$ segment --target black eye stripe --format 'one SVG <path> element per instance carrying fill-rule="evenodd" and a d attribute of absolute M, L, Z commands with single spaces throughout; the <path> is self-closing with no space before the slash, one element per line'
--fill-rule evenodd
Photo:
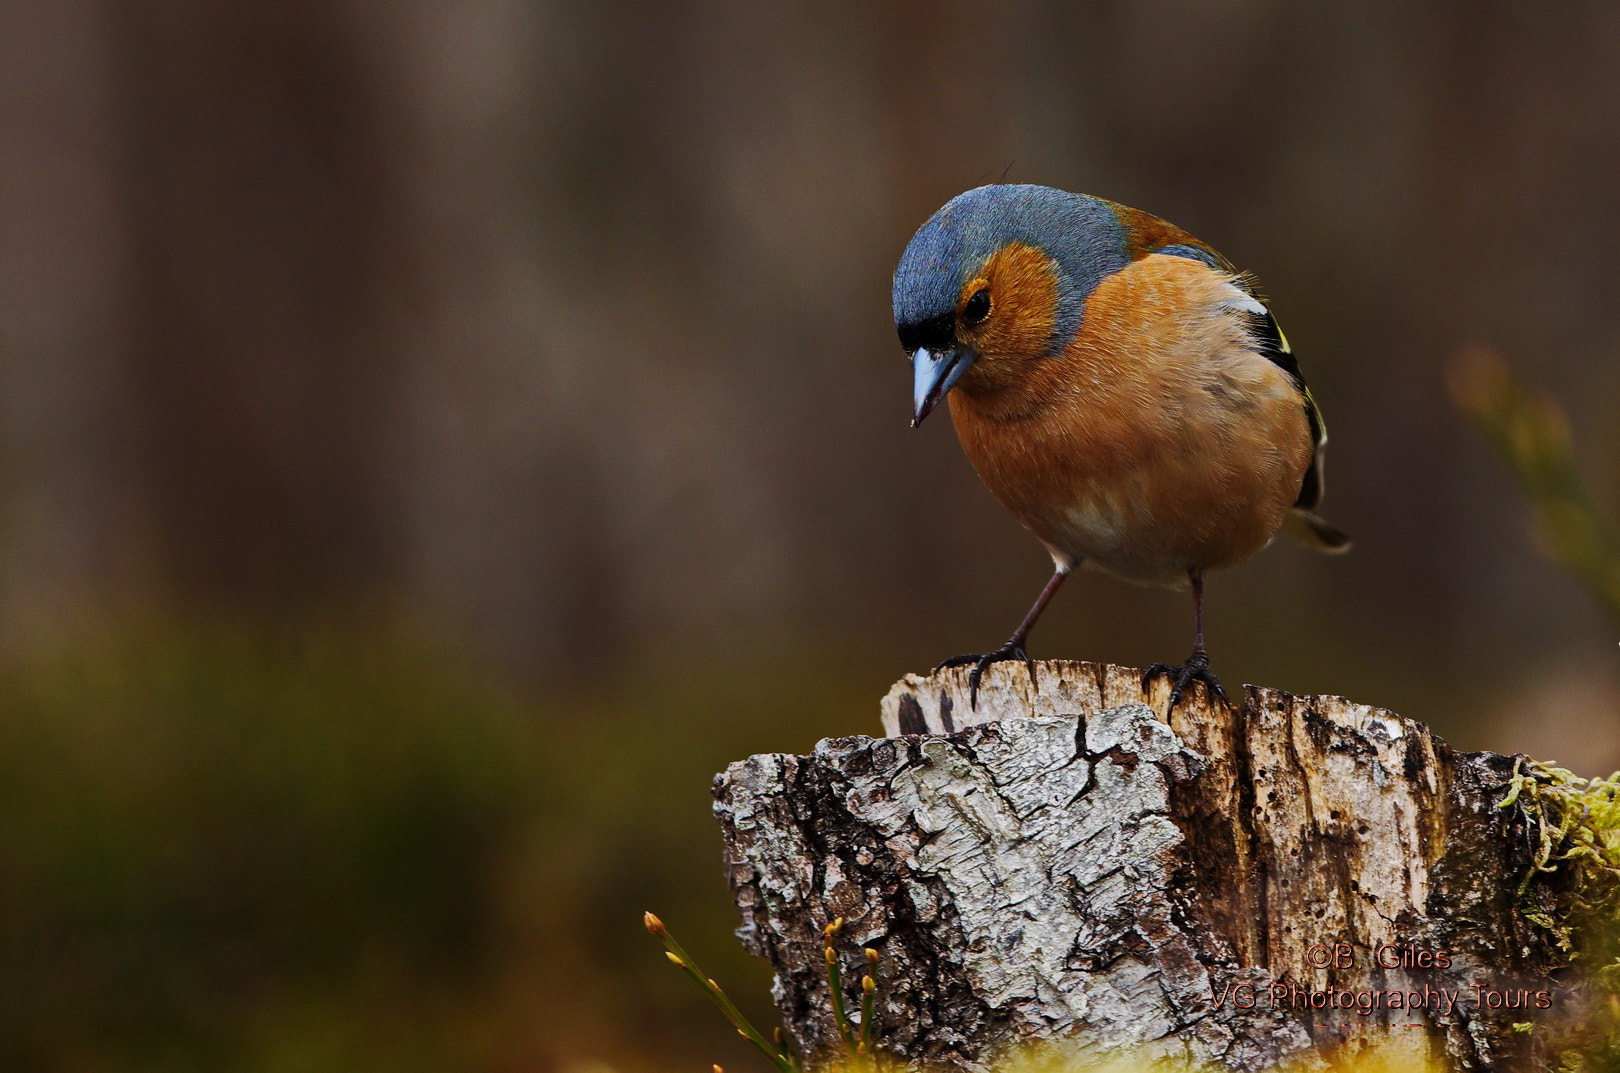
<path fill-rule="evenodd" d="M 973 326 L 983 322 L 990 313 L 990 297 L 988 288 L 983 288 L 974 293 L 964 305 L 962 315 L 964 323 Z"/>

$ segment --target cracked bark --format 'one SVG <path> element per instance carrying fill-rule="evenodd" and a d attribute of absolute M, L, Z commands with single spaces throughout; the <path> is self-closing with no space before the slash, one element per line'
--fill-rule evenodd
<path fill-rule="evenodd" d="M 1539 1039 L 1568 1009 L 1554 978 L 1562 963 L 1543 935 L 1515 912 L 1517 888 L 1530 869 L 1536 831 L 1520 807 L 1497 808 L 1513 769 L 1512 757 L 1454 751 L 1421 724 L 1364 704 L 1249 687 L 1236 710 L 1207 704 L 1201 691 L 1165 720 L 1166 686 L 1144 698 L 1135 669 L 1048 661 L 1033 684 L 1021 664 L 992 665 L 981 684 L 977 711 L 968 706 L 965 670 L 904 678 L 882 702 L 885 738 L 826 739 L 810 756 L 760 755 L 729 766 L 714 794 L 744 943 L 776 967 L 775 996 L 788 1030 L 811 1055 L 835 1043 L 822 960 L 822 925 L 839 916 L 851 1007 L 858 1007 L 860 947 L 882 952 L 875 1034 L 890 1053 L 915 1062 L 981 1070 L 1008 1047 L 1044 1039 L 1078 1055 L 1123 1047 L 1248 1071 L 1291 1059 L 1311 1065 L 1381 1042 L 1464 1069 L 1542 1069 Z"/>

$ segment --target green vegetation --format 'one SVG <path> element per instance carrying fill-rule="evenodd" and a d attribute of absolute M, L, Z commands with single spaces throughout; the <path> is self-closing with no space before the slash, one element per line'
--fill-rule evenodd
<path fill-rule="evenodd" d="M 735 1006 L 718 983 L 704 972 L 667 929 L 660 919 L 649 911 L 643 914 L 644 925 L 651 934 L 660 939 L 666 949 L 666 955 L 672 964 L 687 974 L 716 1006 L 742 1037 L 747 1040 L 781 1073 L 793 1073 L 799 1067 L 785 1046 L 781 1031 L 777 1030 L 774 1041 L 768 1041 Z"/>
<path fill-rule="evenodd" d="M 531 733 L 513 699 L 483 687 L 424 641 L 397 632 L 369 640 L 332 631 L 276 638 L 219 627 L 189 633 L 161 625 L 76 646 L 0 673 L 0 841 L 5 893 L 0 938 L 7 996 L 0 1004 L 0 1067 L 8 1069 L 347 1069 L 384 1064 L 396 1069 L 440 1069 L 466 1058 L 471 1045 L 433 1027 L 476 1016 L 468 998 L 483 992 L 500 950 L 493 916 L 506 849 L 523 823 Z"/>
<path fill-rule="evenodd" d="M 1450 368 L 1449 385 L 1453 400 L 1475 425 L 1507 467 L 1533 508 L 1545 552 L 1570 572 L 1620 621 L 1620 533 L 1599 514 L 1581 479 L 1575 457 L 1569 420 L 1556 401 L 1519 383 L 1501 357 L 1484 349 L 1462 353 Z"/>
<path fill-rule="evenodd" d="M 1533 870 L 1525 876 L 1519 892 L 1525 900 L 1525 917 L 1546 930 L 1584 976 L 1588 1016 L 1558 1045 L 1562 1054 L 1560 1069 L 1568 1073 L 1613 1073 L 1620 1068 L 1620 772 L 1605 779 L 1584 779 L 1547 763 L 1520 763 L 1502 807 L 1518 803 L 1540 822 L 1540 841 Z M 1537 873 L 1552 873 L 1553 882 L 1530 887 Z"/>
<path fill-rule="evenodd" d="M 1541 837 L 1534 871 L 1525 878 L 1519 894 L 1524 898 L 1536 873 L 1554 873 L 1553 883 L 1539 885 L 1525 904 L 1525 917 L 1547 930 L 1584 976 L 1589 1015 L 1561 1044 L 1561 1068 L 1568 1073 L 1615 1073 L 1620 1070 L 1620 772 L 1605 779 L 1584 779 L 1549 763 L 1520 764 L 1503 806 L 1518 802 L 1540 820 Z M 1475 349 L 1454 361 L 1449 378 L 1453 400 L 1471 419 L 1513 475 L 1532 507 L 1545 553 L 1579 579 L 1620 622 L 1620 534 L 1597 510 L 1580 477 L 1567 415 L 1555 400 L 1519 383 L 1505 362 L 1493 352 Z"/>
<path fill-rule="evenodd" d="M 876 688 L 859 673 L 820 674 L 819 682 L 849 682 L 847 697 L 759 662 L 758 676 L 678 671 L 528 697 L 461 651 L 408 629 L 363 623 L 280 629 L 170 620 L 132 622 L 0 665 L 0 1069 L 40 1071 L 429 1071 L 598 1068 L 662 1071 L 740 1060 L 746 1052 L 680 983 L 644 961 L 645 947 L 622 926 L 650 901 L 677 913 L 723 974 L 744 984 L 742 1007 L 757 1018 L 767 1012 L 765 967 L 738 948 L 708 801 L 708 779 L 730 759 L 775 747 L 808 748 L 826 710 L 874 715 Z"/>
<path fill-rule="evenodd" d="M 879 1067 L 878 1052 L 874 1049 L 873 1030 L 880 956 L 877 950 L 869 947 L 863 950 L 866 966 L 862 979 L 861 1017 L 858 1028 L 851 1024 L 846 1010 L 842 969 L 834 941 L 845 924 L 840 917 L 824 927 L 824 959 L 834 1025 L 845 1046 L 845 1053 L 822 1065 L 836 1065 L 839 1069 L 871 1072 Z M 768 1041 L 736 1007 L 718 983 L 702 971 L 656 915 L 646 912 L 643 918 L 645 928 L 664 944 L 667 958 L 691 978 L 739 1033 L 781 1073 L 801 1073 L 806 1067 L 805 1061 L 790 1050 L 780 1027 L 776 1030 L 772 1041 Z"/>

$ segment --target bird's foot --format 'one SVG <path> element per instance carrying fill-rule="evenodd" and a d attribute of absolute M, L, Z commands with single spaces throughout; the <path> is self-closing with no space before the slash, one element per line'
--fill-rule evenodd
<path fill-rule="evenodd" d="M 976 694 L 985 668 L 994 663 L 1015 660 L 1025 662 L 1033 685 L 1037 673 L 1033 663 L 1020 641 L 1010 640 L 995 651 L 982 654 L 965 654 L 944 660 L 934 668 L 935 672 L 948 668 L 972 665 L 969 677 L 970 693 L 970 708 L 976 710 Z"/>
<path fill-rule="evenodd" d="M 1169 709 L 1173 710 L 1187 688 L 1192 682 L 1202 682 L 1211 701 L 1218 699 L 1229 706 L 1229 702 L 1219 681 L 1210 668 L 1207 652 L 1200 647 L 1195 649 L 1185 662 L 1178 666 L 1155 662 L 1142 675 L 1142 687 L 1144 694 L 1148 691 L 1154 679 L 1161 676 L 1170 678 L 1172 683 Z"/>

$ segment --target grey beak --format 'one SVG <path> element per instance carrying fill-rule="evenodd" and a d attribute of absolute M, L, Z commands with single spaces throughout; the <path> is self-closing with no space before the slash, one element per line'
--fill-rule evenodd
<path fill-rule="evenodd" d="M 912 355 L 914 370 L 914 413 L 911 425 L 915 429 L 945 396 L 976 357 L 975 353 L 967 347 L 959 346 L 938 355 L 924 348 L 918 348 Z"/>

